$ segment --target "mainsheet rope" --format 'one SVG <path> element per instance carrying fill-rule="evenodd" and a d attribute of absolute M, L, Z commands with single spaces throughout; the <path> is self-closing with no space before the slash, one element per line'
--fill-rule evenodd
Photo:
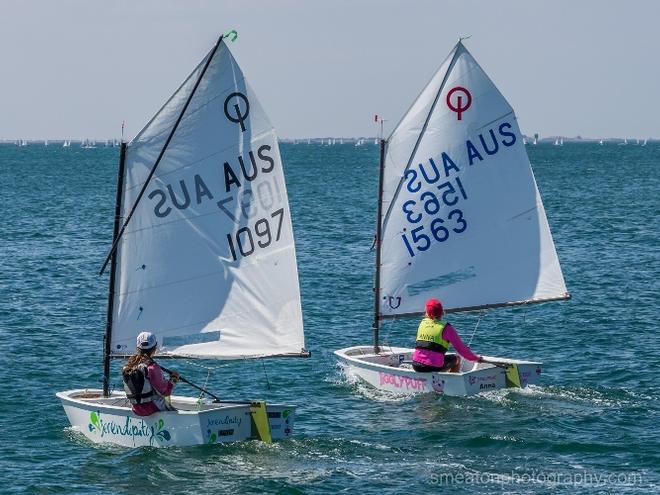
<path fill-rule="evenodd" d="M 478 318 L 472 333 L 467 345 L 469 347 L 470 347 L 476 334 L 479 325 L 484 318 L 487 314 L 485 310 L 481 310 Z"/>

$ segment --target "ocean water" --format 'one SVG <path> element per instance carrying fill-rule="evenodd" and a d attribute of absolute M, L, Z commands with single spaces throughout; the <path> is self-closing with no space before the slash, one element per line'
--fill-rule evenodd
<path fill-rule="evenodd" d="M 141 493 L 404 493 L 651 493 L 660 488 L 660 412 L 658 310 L 660 287 L 660 145 L 626 146 L 565 143 L 564 147 L 528 146 L 572 301 L 487 312 L 471 345 L 477 352 L 540 360 L 545 364 L 540 387 L 500 391 L 469 398 L 417 397 L 401 399 L 346 380 L 337 367 L 331 351 L 370 341 L 373 254 L 370 250 L 374 228 L 378 153 L 376 146 L 283 144 L 282 149 L 297 244 L 307 343 L 313 358 L 223 363 L 182 361 L 170 364 L 226 398 L 259 398 L 298 404 L 294 438 L 270 445 L 254 442 L 233 445 L 159 449 L 130 449 L 92 444 L 71 429 L 54 392 L 73 388 L 100 386 L 107 279 L 96 275 L 110 244 L 118 148 L 93 149 L 0 145 L 0 396 L 0 493 L 130 494 Z M 401 321 L 386 325 L 381 334 L 391 344 L 411 345 L 417 322 Z M 450 318 L 467 340 L 478 319 L 474 313 Z"/>

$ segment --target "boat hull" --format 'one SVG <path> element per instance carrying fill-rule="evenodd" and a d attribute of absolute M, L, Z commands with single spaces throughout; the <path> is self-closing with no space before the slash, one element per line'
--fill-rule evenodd
<path fill-rule="evenodd" d="M 186 446 L 244 441 L 259 438 L 252 411 L 260 404 L 240 401 L 219 403 L 199 402 L 193 397 L 172 396 L 172 404 L 177 410 L 156 413 L 146 417 L 137 416 L 133 413 L 123 392 L 114 392 L 108 397 L 102 397 L 102 391 L 97 389 L 79 389 L 57 393 L 73 429 L 81 433 L 94 443 L 107 443 L 131 447 L 149 446 L 153 447 Z M 295 415 L 295 406 L 276 404 L 266 404 L 266 414 L 272 439 L 276 440 L 288 438 L 292 432 Z"/>
<path fill-rule="evenodd" d="M 374 354 L 372 346 L 355 346 L 334 352 L 347 375 L 362 380 L 377 389 L 404 395 L 410 395 L 422 393 L 432 393 L 451 396 L 466 396 L 517 386 L 507 379 L 507 369 L 488 363 L 474 363 L 461 359 L 461 369 L 458 373 L 440 372 L 421 373 L 414 371 L 410 365 L 414 349 L 390 347 L 382 349 L 380 353 Z M 497 357 L 483 356 L 488 360 L 514 365 L 521 388 L 539 383 L 542 365 L 538 362 L 524 361 Z"/>

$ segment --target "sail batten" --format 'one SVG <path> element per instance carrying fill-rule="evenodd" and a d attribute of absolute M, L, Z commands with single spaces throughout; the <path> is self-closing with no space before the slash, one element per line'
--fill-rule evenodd
<path fill-rule="evenodd" d="M 214 55 L 207 55 L 175 93 L 128 146 L 126 152 L 126 178 L 122 192 L 124 205 L 133 206 L 147 179 L 144 195 L 136 207 L 134 215 L 118 245 L 118 264 L 113 321 L 112 352 L 116 357 L 133 351 L 135 337 L 140 331 L 149 330 L 158 334 L 161 352 L 165 355 L 218 359 L 232 359 L 304 354 L 305 345 L 294 239 L 283 169 L 276 133 L 253 91 L 227 46 L 222 41 Z M 167 135 L 171 139 L 155 173 L 148 179 L 150 171 L 162 148 Z M 182 103 L 190 97 L 189 106 L 180 119 Z M 197 90 L 191 93 L 192 81 L 198 82 Z M 203 77 L 198 78 L 202 66 L 206 67 Z"/>
<path fill-rule="evenodd" d="M 567 299 L 568 295 L 542 202 L 513 109 L 465 47 L 459 42 L 388 139 L 384 162 L 383 207 L 386 213 L 382 221 L 380 280 L 380 319 L 419 315 L 426 299 L 433 296 L 442 299 L 446 312 L 465 311 Z"/>

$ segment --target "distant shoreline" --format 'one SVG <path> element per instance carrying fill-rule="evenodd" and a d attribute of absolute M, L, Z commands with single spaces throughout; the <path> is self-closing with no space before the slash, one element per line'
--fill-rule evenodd
<path fill-rule="evenodd" d="M 65 142 L 70 146 L 79 147 L 84 144 L 90 147 L 114 147 L 119 146 L 120 140 L 116 138 L 88 139 L 41 138 L 39 139 L 0 139 L 0 144 L 21 146 L 38 144 L 51 146 L 63 146 Z M 660 141 L 660 138 L 638 138 L 608 137 L 596 138 L 586 137 L 549 136 L 536 139 L 538 144 L 553 144 L 558 141 L 565 143 L 601 143 L 618 143 L 634 145 Z M 278 142 L 290 144 L 317 144 L 330 145 L 347 144 L 360 145 L 377 144 L 379 138 L 375 136 L 367 137 L 327 137 L 280 138 Z M 527 144 L 533 144 L 534 136 L 522 135 Z"/>

